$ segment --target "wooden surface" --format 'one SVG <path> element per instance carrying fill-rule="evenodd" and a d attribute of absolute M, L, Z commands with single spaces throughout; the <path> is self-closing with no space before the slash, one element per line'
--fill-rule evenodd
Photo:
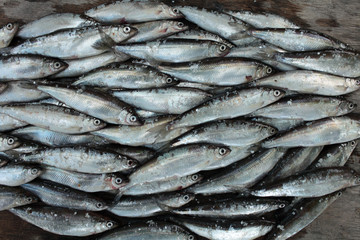
<path fill-rule="evenodd" d="M 197 6 L 211 8 L 221 7 L 234 10 L 240 9 L 271 12 L 284 16 L 292 20 L 304 28 L 310 28 L 330 35 L 353 46 L 355 49 L 360 50 L 360 0 L 354 0 L 238 0 L 218 0 L 217 2 L 209 0 L 196 0 L 192 1 L 163 1 L 169 3 L 194 5 Z M 360 187 L 347 190 L 341 198 L 337 201 L 323 214 L 308 227 L 291 239 L 317 240 L 328 239 L 326 240 L 360 239 Z M 59 12 L 68 12 L 81 13 L 85 10 L 102 3 L 111 2 L 104 0 L 23 0 L 0 0 L 0 24 L 3 25 L 10 21 L 16 21 L 22 23 L 27 22 L 52 13 Z M 25 239 L 29 240 L 68 239 L 75 239 L 58 236 L 47 233 L 21 220 L 7 212 L 0 212 L 0 240 L 12 240 Z M 360 172 L 360 147 L 358 146 L 350 160 L 348 165 Z M 348 98 L 354 101 L 360 106 L 360 93 L 350 94 Z M 360 107 L 355 111 L 360 114 Z"/>

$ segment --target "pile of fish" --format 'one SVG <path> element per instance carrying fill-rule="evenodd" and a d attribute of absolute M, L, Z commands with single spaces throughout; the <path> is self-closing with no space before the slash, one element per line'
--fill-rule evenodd
<path fill-rule="evenodd" d="M 51 233 L 70 236 L 87 236 L 111 230 L 97 239 L 194 239 L 202 237 L 215 240 L 240 239 L 255 239 L 264 235 L 268 239 L 287 239 L 307 226 L 341 195 L 345 188 L 360 185 L 360 175 L 344 165 L 357 145 L 360 134 L 360 118 L 351 113 L 357 106 L 342 96 L 360 89 L 360 56 L 348 45 L 321 33 L 304 29 L 282 17 L 268 13 L 201 9 L 190 6 L 172 7 L 160 2 L 124 0 L 95 7 L 82 15 L 68 13 L 52 14 L 21 26 L 11 22 L 1 28 L 0 39 L 1 54 L 0 61 L 0 210 L 8 210 L 22 219 Z"/>

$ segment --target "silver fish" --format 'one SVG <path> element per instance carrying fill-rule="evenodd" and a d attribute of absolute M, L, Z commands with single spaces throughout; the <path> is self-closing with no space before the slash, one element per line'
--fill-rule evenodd
<path fill-rule="evenodd" d="M 154 195 L 150 197 L 147 196 L 143 197 L 124 197 L 118 202 L 114 205 L 106 209 L 117 216 L 126 217 L 147 217 L 157 215 L 161 213 L 164 213 L 164 209 L 168 207 L 171 208 L 178 208 L 183 206 L 192 201 L 196 197 L 192 194 L 176 193 L 166 193 L 168 194 Z M 138 206 L 135 209 L 134 206 Z"/>
<path fill-rule="evenodd" d="M 109 50 L 109 47 L 115 44 L 125 40 L 135 35 L 138 31 L 134 28 L 126 25 L 119 25 L 115 26 L 95 26 L 71 29 L 60 30 L 50 34 L 29 39 L 19 45 L 14 47 L 10 51 L 11 54 L 37 54 L 61 58 L 64 59 L 75 59 L 93 56 L 103 53 Z"/>
<path fill-rule="evenodd" d="M 70 134 L 77 134 L 84 133 L 97 130 L 103 128 L 106 124 L 100 120 L 80 113 L 69 108 L 59 107 L 54 105 L 38 104 L 19 104 L 17 105 L 9 105 L 0 107 L 0 113 L 6 114 L 14 118 L 28 123 L 36 126 L 54 131 Z M 62 123 L 59 126 L 59 120 Z"/>
<path fill-rule="evenodd" d="M 38 201 L 38 199 L 34 196 L 28 192 L 18 187 L 14 187 L 0 186 L 0 211 L 7 210 L 11 208 L 17 207 L 34 203 Z"/>
<path fill-rule="evenodd" d="M 139 165 L 143 164 L 150 159 L 154 157 L 156 153 L 151 149 L 144 147 L 134 147 L 116 144 L 110 145 L 112 144 L 108 145 L 103 145 L 102 148 L 113 151 L 118 153 L 129 157 L 138 161 Z"/>
<path fill-rule="evenodd" d="M 15 163 L 19 157 L 23 154 L 30 153 L 39 149 L 43 148 L 43 146 L 41 145 L 36 144 L 33 142 L 23 142 L 21 145 L 16 148 L 4 152 L 0 152 L 1 155 L 9 159 L 15 159 Z"/>
<path fill-rule="evenodd" d="M 337 76 L 319 72 L 303 70 L 294 70 L 296 71 L 283 72 L 261 79 L 248 83 L 252 86 L 263 86 L 272 87 L 295 91 L 301 93 L 322 95 L 331 96 L 337 96 L 347 94 L 355 91 L 360 88 L 360 80 L 349 78 Z"/>
<path fill-rule="evenodd" d="M 67 64 L 58 59 L 36 55 L 11 55 L 7 56 L 0 56 L 0 78 L 2 81 L 21 80 L 34 79 L 43 78 L 62 71 L 67 68 Z"/>
<path fill-rule="evenodd" d="M 8 164 L 0 168 L 0 185 L 11 186 L 19 186 L 26 183 L 31 181 L 38 177 L 43 172 L 42 168 L 36 166 L 17 164 Z"/>
<path fill-rule="evenodd" d="M 178 84 L 178 80 L 149 66 L 138 64 L 123 64 L 118 66 L 110 66 L 97 69 L 82 76 L 78 80 L 73 83 L 73 85 L 78 85 L 92 86 L 106 88 L 124 88 L 131 89 L 150 88 L 163 87 L 170 86 Z"/>
<path fill-rule="evenodd" d="M 353 170 L 345 167 L 334 167 L 332 168 L 324 168 L 312 170 L 288 177 L 273 184 L 268 186 L 255 188 L 251 192 L 252 196 L 265 197 L 295 197 L 310 198 L 323 196 L 335 192 L 344 188 L 360 185 L 360 175 Z"/>
<path fill-rule="evenodd" d="M 204 91 L 196 89 L 188 88 L 179 88 L 173 87 L 171 88 L 149 89 L 130 90 L 116 91 L 111 92 L 113 95 L 121 100 L 138 108 L 144 109 L 150 111 L 171 114 L 180 114 L 192 108 L 209 99 L 212 95 Z"/>
<path fill-rule="evenodd" d="M 240 90 L 228 91 L 221 95 L 205 102 L 193 108 L 182 114 L 169 124 L 169 129 L 188 126 L 192 126 L 211 121 L 237 117 L 245 115 L 265 106 L 277 101 L 284 95 L 284 91 L 265 88 L 252 88 Z"/>
<path fill-rule="evenodd" d="M 107 209 L 107 204 L 102 200 L 90 194 L 67 187 L 48 181 L 33 181 L 33 182 L 21 185 L 23 186 L 21 187 L 32 193 L 36 195 L 40 200 L 48 205 L 67 208 L 83 210 L 92 211 L 101 211 Z"/>
<path fill-rule="evenodd" d="M 345 116 L 338 117 L 328 118 L 307 123 L 306 125 L 297 127 L 279 136 L 272 139 L 268 140 L 263 143 L 263 147 L 268 148 L 277 147 L 282 146 L 282 147 L 315 146 L 320 146 L 339 143 L 350 141 L 356 139 L 360 137 L 359 133 L 360 123 L 359 121 L 351 117 Z"/>
<path fill-rule="evenodd" d="M 8 135 L 0 134 L 0 152 L 6 151 L 9 150 L 16 148 L 21 145 L 22 142 L 16 137 Z"/>
<path fill-rule="evenodd" d="M 56 14 L 51 14 L 43 17 L 31 22 L 21 26 L 16 36 L 23 38 L 31 38 L 40 36 L 48 34 L 54 32 L 58 30 L 66 29 L 79 28 L 88 26 L 97 25 L 98 23 L 94 20 L 89 17 L 82 15 L 70 13 L 54 13 Z"/>
<path fill-rule="evenodd" d="M 25 81 L 15 81 L 7 83 L 9 84 L 5 91 L 1 92 L 0 95 L 0 105 L 3 105 L 11 103 L 24 102 L 28 102 L 37 101 L 42 99 L 49 98 L 49 95 L 39 90 L 37 90 L 36 85 L 29 83 L 31 82 Z"/>
<path fill-rule="evenodd" d="M 86 11 L 85 14 L 101 22 L 108 23 L 124 23 L 145 22 L 157 20 L 168 19 L 175 19 L 183 17 L 177 8 L 173 8 L 163 3 L 156 1 L 144 1 L 138 0 L 132 1 L 126 0 L 122 0 L 107 4 L 103 4 L 91 9 Z"/>
<path fill-rule="evenodd" d="M 230 47 L 234 46 L 231 43 L 217 35 L 210 32 L 205 31 L 200 29 L 189 29 L 189 30 L 172 35 L 167 37 L 169 39 L 183 39 L 202 40 L 206 40 L 218 42 L 229 46 Z"/>
<path fill-rule="evenodd" d="M 281 53 L 275 54 L 275 59 L 280 62 L 291 65 L 303 69 L 312 70 L 329 73 L 340 76 L 349 77 L 360 77 L 360 57 L 359 53 L 351 52 L 347 51 L 327 50 L 325 51 L 304 52 L 288 53 Z"/>
<path fill-rule="evenodd" d="M 115 190 L 124 187 L 128 183 L 124 177 L 118 173 L 98 174 L 90 174 L 74 172 L 64 170 L 48 166 L 45 166 L 43 172 L 40 176 L 40 179 L 48 180 L 80 190 L 86 192 L 98 192 L 102 191 Z"/>
<path fill-rule="evenodd" d="M 12 40 L 16 34 L 19 28 L 19 24 L 17 23 L 9 23 L 0 28 L 0 49 L 3 48 L 8 47 Z"/>
<path fill-rule="evenodd" d="M 269 118 L 259 117 L 255 117 L 248 120 L 266 124 L 275 128 L 280 132 L 285 131 L 287 131 L 303 123 L 304 121 L 297 119 L 279 119 Z"/>
<path fill-rule="evenodd" d="M 117 45 L 113 47 L 115 52 L 121 52 L 129 55 L 133 57 L 138 58 L 144 59 L 150 62 L 163 62 L 174 63 L 194 61 L 201 60 L 206 58 L 221 57 L 226 55 L 231 49 L 227 45 L 216 42 L 203 40 L 195 41 L 197 40 L 177 39 L 166 39 L 164 40 L 160 40 L 143 43 L 138 43 L 127 45 Z"/>
<path fill-rule="evenodd" d="M 72 210 L 64 208 L 44 206 L 25 207 L 12 208 L 10 212 L 24 220 L 44 230 L 55 234 L 69 236 L 88 236 L 110 230 L 118 226 L 116 222 L 107 217 L 100 215 L 96 213 L 79 210 Z"/>
<path fill-rule="evenodd" d="M 156 66 L 159 70 L 180 79 L 192 82 L 211 85 L 228 86 L 236 85 L 246 83 L 253 80 L 268 76 L 273 72 L 272 68 L 261 63 L 254 61 L 235 58 L 227 58 L 213 59 L 196 62 L 178 64 L 174 66 L 168 65 L 164 65 Z"/>
<path fill-rule="evenodd" d="M 100 92 L 87 89 L 84 90 L 79 88 L 63 88 L 52 86 L 39 85 L 38 88 L 40 90 L 47 93 L 53 97 L 73 108 L 77 110 L 98 118 L 110 123 L 116 124 L 135 125 L 141 125 L 142 123 L 138 116 L 136 114 L 132 107 L 125 103 L 120 101 L 113 97 L 107 95 Z M 91 104 L 87 103 L 91 102 Z"/>

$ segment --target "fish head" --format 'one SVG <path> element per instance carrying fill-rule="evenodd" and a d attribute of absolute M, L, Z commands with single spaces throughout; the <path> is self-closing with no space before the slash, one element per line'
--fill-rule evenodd
<path fill-rule="evenodd" d="M 272 67 L 262 64 L 259 64 L 257 67 L 255 75 L 255 79 L 257 79 L 261 78 L 266 77 L 273 73 L 274 71 Z"/>
<path fill-rule="evenodd" d="M 68 64 L 64 62 L 59 59 L 49 58 L 44 58 L 43 61 L 43 65 L 45 70 L 52 74 L 58 73 L 64 70 L 68 67 Z"/>
<path fill-rule="evenodd" d="M 118 26 L 112 26 L 111 29 L 108 30 L 107 34 L 114 42 L 118 43 L 130 38 L 138 33 L 138 31 L 136 28 L 129 25 L 122 25 Z"/>
<path fill-rule="evenodd" d="M 110 230 L 115 228 L 118 227 L 119 224 L 115 221 L 110 219 L 111 218 L 96 216 L 93 220 L 97 222 L 94 229 L 94 234 Z"/>
<path fill-rule="evenodd" d="M 260 130 L 262 134 L 262 136 L 270 137 L 271 136 L 275 135 L 278 131 L 277 129 L 271 126 L 264 126 L 266 125 L 262 126 Z"/>
<path fill-rule="evenodd" d="M 209 48 L 209 56 L 212 57 L 222 57 L 227 55 L 230 51 L 231 47 L 225 44 L 223 44 L 215 42 L 211 42 Z"/>
<path fill-rule="evenodd" d="M 345 150 L 345 152 L 349 154 L 350 155 L 356 147 L 358 144 L 359 140 L 357 139 L 355 140 L 353 140 L 346 143 L 342 144 Z"/>
<path fill-rule="evenodd" d="M 179 82 L 179 80 L 178 79 L 171 76 L 167 74 L 161 72 L 157 72 L 154 77 L 154 81 L 158 83 L 163 86 L 167 87 L 168 86 L 173 86 L 178 84 Z"/>
<path fill-rule="evenodd" d="M 354 111 L 357 106 L 358 105 L 354 103 L 346 100 L 339 100 L 338 111 L 338 115 L 344 115 L 353 111 Z"/>
<path fill-rule="evenodd" d="M 186 177 L 186 182 L 187 184 L 185 186 L 191 185 L 196 183 L 202 180 L 203 179 L 203 175 L 202 175 L 198 173 L 194 174 L 191 175 L 187 176 Z"/>
<path fill-rule="evenodd" d="M 121 188 L 125 186 L 129 183 L 127 179 L 122 175 L 115 173 L 111 174 L 107 174 L 106 181 L 109 186 L 110 184 L 111 189 L 117 189 Z"/>
<path fill-rule="evenodd" d="M 165 21 L 160 28 L 160 32 L 164 32 L 174 33 L 181 32 L 189 29 L 189 27 L 182 22 L 178 21 Z M 165 30 L 167 31 L 164 31 Z"/>
<path fill-rule="evenodd" d="M 265 94 L 266 92 L 267 96 L 268 94 L 269 100 L 275 101 L 274 102 L 279 100 L 280 99 L 285 95 L 285 91 L 277 89 L 273 89 L 263 88 Z"/>
<path fill-rule="evenodd" d="M 127 124 L 128 125 L 135 126 L 139 126 L 143 125 L 143 123 L 139 116 L 136 113 L 136 112 L 129 108 L 130 109 L 127 109 L 125 116 L 125 121 Z M 123 119 L 123 112 L 121 112 L 119 118 L 119 119 Z"/>
<path fill-rule="evenodd" d="M 138 166 L 139 164 L 140 163 L 136 160 L 122 155 L 119 155 L 118 158 L 121 162 L 122 165 L 124 169 L 132 169 Z"/>
<path fill-rule="evenodd" d="M 18 206 L 31 204 L 34 203 L 38 202 L 39 199 L 38 198 L 34 196 L 29 193 L 24 193 L 26 194 L 19 194 L 17 198 L 16 199 L 16 203 Z"/>
<path fill-rule="evenodd" d="M 231 149 L 229 147 L 223 146 L 208 146 L 208 148 L 212 150 L 215 157 L 219 159 L 222 159 L 231 153 Z"/>
<path fill-rule="evenodd" d="M 1 30 L 5 32 L 8 35 L 16 35 L 14 34 L 18 31 L 20 24 L 18 23 L 13 23 L 9 22 L 11 23 L 7 23 Z"/>
<path fill-rule="evenodd" d="M 171 208 L 178 208 L 185 205 L 195 199 L 195 195 L 190 193 L 178 193 L 174 194 L 166 195 L 164 196 L 166 197 L 160 198 L 159 202 Z"/>
<path fill-rule="evenodd" d="M 83 201 L 83 204 L 87 207 L 85 208 L 91 211 L 102 211 L 107 209 L 108 207 L 107 203 L 104 201 L 100 199 L 96 198 L 90 198 L 92 199 L 87 199 Z"/>
<path fill-rule="evenodd" d="M 28 182 L 36 178 L 41 175 L 43 171 L 41 167 L 37 166 L 25 165 L 20 167 L 22 167 L 22 178 L 26 180 L 26 182 Z"/>
<path fill-rule="evenodd" d="M 353 170 L 352 171 L 353 185 L 354 186 L 360 185 L 360 174 Z"/>
<path fill-rule="evenodd" d="M 360 78 L 345 78 L 345 87 L 351 89 L 355 91 L 359 89 L 360 87 Z"/>
<path fill-rule="evenodd" d="M 5 149 L 7 149 L 2 151 L 4 151 L 16 148 L 16 147 L 20 146 L 21 142 L 17 137 L 12 136 L 0 135 L 0 144 L 1 144 L 0 148 Z"/>
<path fill-rule="evenodd" d="M 161 3 L 160 5 L 159 3 L 159 7 L 158 11 L 159 15 L 165 16 L 166 18 L 171 19 L 175 19 L 182 18 L 184 17 L 182 13 L 180 12 L 179 8 L 175 7 L 171 7 L 165 4 Z"/>

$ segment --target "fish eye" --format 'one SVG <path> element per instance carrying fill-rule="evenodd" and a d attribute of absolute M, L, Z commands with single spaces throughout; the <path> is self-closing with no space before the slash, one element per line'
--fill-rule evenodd
<path fill-rule="evenodd" d="M 113 222 L 109 221 L 106 223 L 106 227 L 111 228 L 114 226 Z"/>
<path fill-rule="evenodd" d="M 135 162 L 132 160 L 128 160 L 127 163 L 128 166 L 131 167 L 135 165 Z"/>
<path fill-rule="evenodd" d="M 274 96 L 277 97 L 281 95 L 281 92 L 279 90 L 275 90 L 274 92 Z"/>
<path fill-rule="evenodd" d="M 32 197 L 28 197 L 27 199 L 26 197 L 26 201 L 30 203 L 31 201 L 32 203 L 33 199 Z"/>
<path fill-rule="evenodd" d="M 15 26 L 11 23 L 8 23 L 6 26 L 6 27 L 8 30 L 12 30 L 14 27 Z"/>
<path fill-rule="evenodd" d="M 134 115 L 133 114 L 130 118 L 130 121 L 133 122 L 137 121 L 137 117 Z"/>
<path fill-rule="evenodd" d="M 189 235 L 188 238 L 188 240 L 194 240 L 195 239 L 193 235 Z"/>
<path fill-rule="evenodd" d="M 116 184 L 121 184 L 123 180 L 120 178 L 116 178 L 115 181 Z"/>
<path fill-rule="evenodd" d="M 195 174 L 191 176 L 191 179 L 194 181 L 198 180 L 199 176 L 196 174 Z"/>
<path fill-rule="evenodd" d="M 101 123 L 102 122 L 98 119 L 96 119 L 93 121 L 94 125 L 99 126 Z"/>
<path fill-rule="evenodd" d="M 285 206 L 285 204 L 283 203 L 279 205 L 279 208 L 284 208 Z"/>
<path fill-rule="evenodd" d="M 189 195 L 184 195 L 183 198 L 184 201 L 189 201 L 190 198 Z"/>
<path fill-rule="evenodd" d="M 12 138 L 8 138 L 7 142 L 10 146 L 11 145 L 15 143 L 15 140 Z"/>
<path fill-rule="evenodd" d="M 61 67 L 63 65 L 59 62 L 55 62 L 54 64 L 54 68 L 57 69 Z"/>
<path fill-rule="evenodd" d="M 221 155 L 225 155 L 227 151 L 225 148 L 220 148 L 219 151 L 220 156 Z"/>
<path fill-rule="evenodd" d="M 273 68 L 267 67 L 266 69 L 266 73 L 269 74 L 271 74 L 273 70 L 271 69 Z"/>
<path fill-rule="evenodd" d="M 172 11 L 177 14 L 179 13 L 179 10 L 177 8 L 173 8 Z"/>
<path fill-rule="evenodd" d="M 178 22 L 177 25 L 179 27 L 183 27 L 184 25 L 184 23 L 180 22 Z"/>
<path fill-rule="evenodd" d="M 277 131 L 273 128 L 271 128 L 270 132 L 271 134 L 275 134 L 276 132 Z"/>
<path fill-rule="evenodd" d="M 227 46 L 225 45 L 221 45 L 220 47 L 220 51 L 222 51 L 222 52 L 226 50 L 227 48 Z"/>
<path fill-rule="evenodd" d="M 32 176 L 33 175 L 37 175 L 39 171 L 38 170 L 37 168 L 32 168 L 31 171 Z"/>
<path fill-rule="evenodd" d="M 127 26 L 123 28 L 124 33 L 129 33 L 131 30 L 131 28 Z"/>
<path fill-rule="evenodd" d="M 351 141 L 351 146 L 355 146 L 356 142 L 355 141 Z"/>
<path fill-rule="evenodd" d="M 166 83 L 171 84 L 173 80 L 173 79 L 169 77 L 166 79 Z"/>
<path fill-rule="evenodd" d="M 351 102 L 348 106 L 350 110 L 351 109 L 355 108 L 355 105 L 352 103 Z"/>
<path fill-rule="evenodd" d="M 338 192 L 337 195 L 339 198 L 342 194 L 342 192 Z"/>
<path fill-rule="evenodd" d="M 356 85 L 360 85 L 360 80 L 356 80 Z"/>
<path fill-rule="evenodd" d="M 103 206 L 103 204 L 99 202 L 96 204 L 97 209 L 98 207 L 100 210 Z"/>

